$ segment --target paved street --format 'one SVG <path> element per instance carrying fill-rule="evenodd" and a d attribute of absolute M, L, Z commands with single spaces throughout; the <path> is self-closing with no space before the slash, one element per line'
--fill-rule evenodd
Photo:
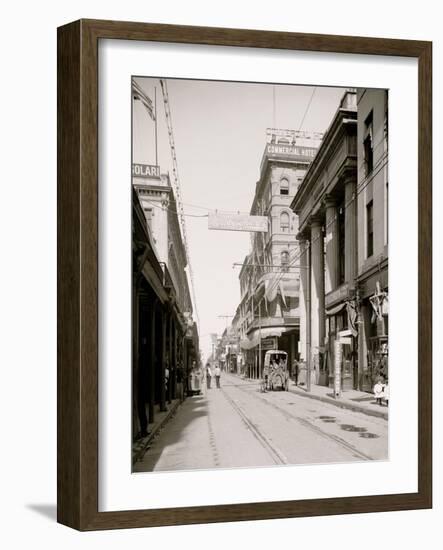
<path fill-rule="evenodd" d="M 134 472 L 266 466 L 284 464 L 327 463 L 372 460 L 384 460 L 388 458 L 388 420 L 341 408 L 289 392 L 274 392 L 260 393 L 257 381 L 245 381 L 236 376 L 223 373 L 221 390 L 213 387 L 202 395 L 189 398 L 181 405 L 176 414 L 153 441 L 143 458 L 134 465 Z"/>

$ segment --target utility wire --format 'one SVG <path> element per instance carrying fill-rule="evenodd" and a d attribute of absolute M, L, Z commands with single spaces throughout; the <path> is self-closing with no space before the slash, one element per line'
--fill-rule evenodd
<path fill-rule="evenodd" d="M 178 211 L 168 207 L 157 204 L 154 202 L 147 200 L 146 201 L 146 202 L 157 208 L 162 210 L 166 210 L 179 216 L 183 215 L 187 217 L 200 218 L 208 218 L 208 214 L 197 215 L 184 213 L 185 212 L 178 212 Z"/>
<path fill-rule="evenodd" d="M 308 103 L 303 116 L 299 127 L 298 132 L 300 132 L 304 122 L 306 116 L 310 107 L 313 98 L 317 88 L 315 87 L 314 87 Z"/>
<path fill-rule="evenodd" d="M 195 286 L 192 266 L 191 264 L 187 237 L 185 217 L 182 202 L 177 160 L 175 143 L 173 130 L 172 115 L 170 105 L 166 80 L 160 78 L 160 83 L 163 95 L 164 109 L 168 131 L 168 135 L 173 166 L 173 176 L 172 180 L 176 196 L 176 201 L 179 212 L 178 214 L 184 247 L 186 254 L 188 265 L 188 270 L 191 287 L 192 301 L 194 305 L 194 312 L 198 328 L 200 329 L 200 325 L 195 290 Z"/>

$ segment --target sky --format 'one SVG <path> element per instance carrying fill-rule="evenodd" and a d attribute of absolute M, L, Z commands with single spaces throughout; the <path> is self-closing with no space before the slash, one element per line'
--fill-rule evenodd
<path fill-rule="evenodd" d="M 344 92 L 343 88 L 319 87 L 173 79 L 167 79 L 167 83 L 182 198 L 186 219 L 186 229 L 190 260 L 192 267 L 199 323 L 200 346 L 204 361 L 211 351 L 210 333 L 221 334 L 234 315 L 240 300 L 239 268 L 232 265 L 236 262 L 242 262 L 250 249 L 250 234 L 245 232 L 208 230 L 208 217 L 203 217 L 210 211 L 249 212 L 252 202 L 266 140 L 266 129 L 270 127 L 324 133 L 332 120 Z M 140 76 L 136 81 L 151 99 L 157 98 L 157 154 L 161 172 L 172 174 L 172 164 L 163 99 L 159 79 Z M 137 163 L 155 164 L 155 138 L 154 123 L 145 109 L 138 100 L 134 105 L 133 128 L 133 161 Z"/>

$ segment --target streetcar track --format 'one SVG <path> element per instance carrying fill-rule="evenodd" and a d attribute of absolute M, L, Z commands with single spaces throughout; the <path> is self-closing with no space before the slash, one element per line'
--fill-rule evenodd
<path fill-rule="evenodd" d="M 252 434 L 268 452 L 276 464 L 281 465 L 287 465 L 289 462 L 283 453 L 272 443 L 269 440 L 251 420 L 242 409 L 222 387 L 222 393 L 228 402 L 240 417 Z"/>
<path fill-rule="evenodd" d="M 345 448 L 353 454 L 364 460 L 375 460 L 372 457 L 364 453 L 340 437 L 333 434 L 329 434 L 324 431 L 307 420 L 294 415 L 282 407 L 277 405 L 262 397 L 243 389 L 241 385 L 231 384 L 230 387 L 234 387 L 246 394 L 260 401 L 265 403 L 282 414 L 287 420 L 291 419 L 296 421 L 308 429 L 323 437 L 323 438 L 332 440 L 336 443 Z"/>

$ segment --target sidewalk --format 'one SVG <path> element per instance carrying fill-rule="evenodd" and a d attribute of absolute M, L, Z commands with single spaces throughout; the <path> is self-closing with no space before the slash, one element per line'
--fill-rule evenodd
<path fill-rule="evenodd" d="M 311 386 L 311 391 L 308 393 L 305 386 L 296 386 L 294 382 L 290 379 L 289 387 L 289 391 L 300 396 L 320 401 L 342 408 L 344 408 L 379 418 L 388 419 L 388 407 L 378 405 L 375 400 L 373 394 L 356 390 L 348 390 L 342 392 L 342 397 L 338 399 L 334 398 L 332 388 L 313 384 Z M 241 378 L 242 381 L 250 383 L 256 382 L 258 385 L 259 381 L 258 379 Z"/>
<path fill-rule="evenodd" d="M 134 442 L 132 446 L 132 464 L 133 464 L 142 458 L 151 442 L 170 418 L 174 415 L 180 403 L 180 399 L 176 399 L 167 404 L 168 411 L 160 411 L 158 406 L 156 407 L 155 414 L 155 419 L 154 423 L 150 423 L 148 427 L 149 435 Z"/>
<path fill-rule="evenodd" d="M 308 393 L 305 386 L 295 386 L 294 382 L 290 380 L 289 391 L 304 397 L 314 399 L 343 408 L 349 409 L 354 411 L 363 413 L 371 416 L 388 419 L 388 412 L 389 408 L 385 405 L 381 406 L 377 404 L 373 395 L 369 393 L 356 390 L 348 390 L 342 392 L 342 397 L 336 399 L 333 395 L 333 388 L 311 384 L 311 391 Z"/>

